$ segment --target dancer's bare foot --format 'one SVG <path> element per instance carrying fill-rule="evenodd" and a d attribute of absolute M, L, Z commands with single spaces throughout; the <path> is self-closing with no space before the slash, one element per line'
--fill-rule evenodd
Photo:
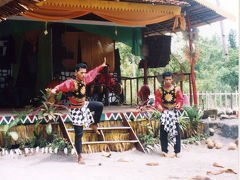
<path fill-rule="evenodd" d="M 179 153 L 175 153 L 175 156 L 176 158 L 180 158 L 181 157 Z"/>
<path fill-rule="evenodd" d="M 91 128 L 95 131 L 96 134 L 100 135 L 100 133 L 97 128 L 98 127 L 97 124 L 91 124 L 90 127 Z"/>
<path fill-rule="evenodd" d="M 169 158 L 173 158 L 177 155 L 174 154 L 172 154 L 168 156 Z"/>
<path fill-rule="evenodd" d="M 78 156 L 78 163 L 84 165 L 86 163 L 82 160 L 84 159 L 82 157 L 80 153 Z"/>
<path fill-rule="evenodd" d="M 166 152 L 162 152 L 160 156 L 163 157 L 168 157 L 168 154 Z"/>

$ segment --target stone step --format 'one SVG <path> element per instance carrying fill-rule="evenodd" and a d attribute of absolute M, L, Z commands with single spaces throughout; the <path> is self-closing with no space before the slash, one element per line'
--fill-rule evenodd
<path fill-rule="evenodd" d="M 219 135 L 223 137 L 228 138 L 234 139 L 238 138 L 238 119 L 233 119 L 219 120 L 212 120 L 210 121 L 206 119 L 202 122 L 206 123 L 206 127 L 205 132 L 208 132 L 208 128 L 212 128 L 216 130 L 218 134 Z"/>

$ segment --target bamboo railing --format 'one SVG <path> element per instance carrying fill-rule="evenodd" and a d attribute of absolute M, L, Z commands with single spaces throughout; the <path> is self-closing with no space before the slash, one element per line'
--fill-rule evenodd
<path fill-rule="evenodd" d="M 206 92 L 197 92 L 198 104 L 198 106 L 202 107 L 202 109 L 206 109 L 221 108 L 227 108 L 236 109 L 236 111 L 239 107 L 239 93 L 238 91 L 232 92 L 210 92 L 204 91 Z M 189 96 L 189 91 L 188 93 L 184 93 L 188 96 Z"/>

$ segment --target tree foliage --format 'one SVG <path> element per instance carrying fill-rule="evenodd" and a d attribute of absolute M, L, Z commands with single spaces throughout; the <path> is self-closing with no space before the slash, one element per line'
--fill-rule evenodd
<path fill-rule="evenodd" d="M 216 35 L 210 38 L 212 39 L 207 38 L 199 37 L 199 40 L 194 43 L 200 50 L 200 56 L 198 60 L 195 64 L 195 74 L 197 89 L 199 91 L 208 91 L 217 92 L 222 91 L 233 92 L 238 89 L 238 50 L 236 46 L 236 33 L 232 30 L 229 34 L 229 41 L 230 45 L 228 50 L 229 52 L 229 60 L 227 61 L 225 60 L 223 50 L 221 38 Z M 156 68 L 148 69 L 148 75 L 154 75 L 161 74 L 166 71 L 178 72 L 182 70 L 181 69 L 179 63 L 180 62 L 187 72 L 190 72 L 190 65 L 189 61 L 185 57 L 183 51 L 184 51 L 184 47 L 187 42 L 182 38 L 181 34 L 176 34 L 172 39 L 172 53 L 175 57 L 171 56 L 171 60 L 167 66 L 163 68 Z M 131 49 L 129 46 L 119 43 L 115 46 L 120 49 L 121 65 L 121 71 L 123 76 L 132 77 L 133 75 L 133 68 L 136 76 L 143 76 L 143 70 L 138 68 L 138 64 L 141 58 L 135 56 L 131 54 Z M 188 90 L 188 82 L 184 82 L 184 90 Z M 133 67 L 133 63 L 135 64 Z"/>
<path fill-rule="evenodd" d="M 232 29 L 231 28 L 228 38 L 229 38 L 229 42 L 230 46 L 232 49 L 236 49 L 236 31 Z"/>

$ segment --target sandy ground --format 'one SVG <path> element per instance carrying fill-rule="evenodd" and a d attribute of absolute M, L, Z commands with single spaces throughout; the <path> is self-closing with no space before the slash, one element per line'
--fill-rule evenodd
<path fill-rule="evenodd" d="M 129 180 L 127 179 L 138 180 L 185 180 L 197 176 L 197 175 L 206 176 L 214 180 L 238 180 L 239 178 L 238 174 L 226 173 L 218 175 L 206 175 L 207 170 L 215 172 L 221 169 L 211 165 L 215 162 L 224 166 L 224 168 L 231 168 L 236 172 L 238 169 L 238 150 L 227 150 L 227 146 L 229 142 L 233 142 L 233 140 L 216 136 L 211 137 L 220 140 L 225 145 L 221 150 L 213 149 L 207 149 L 205 143 L 203 142 L 199 145 L 191 145 L 183 146 L 181 156 L 180 158 L 168 158 L 160 156 L 160 152 L 156 152 L 149 154 L 144 154 L 136 150 L 133 150 L 125 152 L 112 152 L 111 158 L 105 157 L 102 153 L 86 154 L 83 155 L 86 163 L 86 165 L 78 165 L 76 161 L 76 156 L 60 154 L 49 154 L 35 153 L 27 156 L 23 155 L 19 156 L 17 155 L 9 156 L 11 155 L 0 156 L 0 179 L 3 180 L 36 180 L 41 179 L 48 180 L 52 179 L 63 180 L 69 179 L 106 180 Z M 147 162 L 157 162 L 158 166 L 146 166 Z M 129 160 L 129 162 L 119 162 L 120 157 Z M 170 154 L 172 150 L 170 147 Z"/>

